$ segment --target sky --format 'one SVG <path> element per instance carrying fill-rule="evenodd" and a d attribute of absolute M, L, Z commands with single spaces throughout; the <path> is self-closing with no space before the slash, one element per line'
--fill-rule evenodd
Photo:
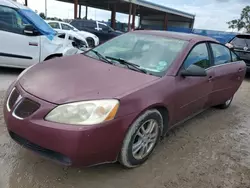
<path fill-rule="evenodd" d="M 195 21 L 194 28 L 203 29 L 219 30 L 224 31 L 229 31 L 228 26 L 226 22 L 239 18 L 240 14 L 242 10 L 245 6 L 250 5 L 250 0 L 173 0 L 147 0 L 149 1 L 179 10 L 194 14 L 196 15 Z M 64 3 L 53 0 L 47 0 L 47 16 L 50 17 L 69 18 L 73 18 L 73 4 Z M 97 9 L 89 8 L 88 11 L 88 17 L 97 20 L 108 20 L 111 16 L 111 12 Z M 41 12 L 45 12 L 45 0 L 28 0 L 28 5 L 31 9 L 36 10 L 40 13 Z M 122 14 L 117 14 L 117 20 L 123 22 L 127 22 L 129 16 Z M 82 17 L 85 16 L 85 9 L 86 8 L 82 7 Z M 24 0 L 16 0 L 19 2 L 24 3 Z"/>

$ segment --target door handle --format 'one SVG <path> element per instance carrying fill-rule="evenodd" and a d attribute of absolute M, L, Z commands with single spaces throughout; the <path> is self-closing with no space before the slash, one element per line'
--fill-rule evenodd
<path fill-rule="evenodd" d="M 213 79 L 213 77 L 211 76 L 209 76 L 208 80 L 210 83 Z"/>
<path fill-rule="evenodd" d="M 243 68 L 239 68 L 238 71 L 239 72 L 241 72 L 245 70 Z"/>

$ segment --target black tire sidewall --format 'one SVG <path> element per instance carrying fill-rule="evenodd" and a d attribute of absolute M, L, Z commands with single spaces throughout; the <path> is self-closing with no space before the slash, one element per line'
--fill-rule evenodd
<path fill-rule="evenodd" d="M 233 97 L 228 100 L 232 99 L 231 100 L 229 104 L 226 104 L 227 101 L 224 103 L 218 106 L 219 108 L 224 109 L 228 108 L 231 104 L 233 100 Z"/>
<path fill-rule="evenodd" d="M 124 166 L 130 167 L 134 167 L 139 166 L 139 165 L 144 163 L 147 160 L 154 150 L 161 136 L 163 128 L 163 119 L 159 111 L 155 110 L 151 110 L 146 112 L 135 121 L 130 128 L 127 134 L 125 139 L 129 139 L 129 142 L 125 148 L 123 147 L 123 151 L 125 149 L 126 157 L 125 155 L 126 164 L 129 164 L 129 166 L 127 165 Z M 145 122 L 151 119 L 152 119 L 153 119 L 157 121 L 159 131 L 158 134 L 156 142 L 153 148 L 149 154 L 142 159 L 140 160 L 134 158 L 132 152 L 132 148 L 133 142 L 136 136 L 136 134 L 139 129 L 143 124 Z M 121 163 L 124 165 L 124 162 Z M 124 157 L 123 155 L 123 159 L 124 161 Z"/>

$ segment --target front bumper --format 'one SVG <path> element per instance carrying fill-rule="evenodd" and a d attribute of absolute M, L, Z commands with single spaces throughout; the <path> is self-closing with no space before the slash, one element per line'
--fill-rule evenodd
<path fill-rule="evenodd" d="M 250 72 L 250 60 L 243 60 L 246 64 L 246 72 Z"/>
<path fill-rule="evenodd" d="M 41 155 L 64 164 L 64 165 L 85 166 L 89 166 L 102 163 L 112 162 L 116 161 L 121 148 L 124 137 L 129 126 L 137 115 L 134 114 L 107 122 L 102 124 L 89 126 L 75 126 L 50 122 L 44 120 L 44 116 L 50 111 L 57 106 L 55 105 L 40 99 L 27 93 L 19 86 L 16 87 L 23 98 L 28 98 L 40 104 L 40 108 L 27 118 L 19 119 L 13 116 L 13 110 L 8 111 L 5 100 L 4 111 L 4 116 L 10 136 L 17 142 L 27 148 Z"/>

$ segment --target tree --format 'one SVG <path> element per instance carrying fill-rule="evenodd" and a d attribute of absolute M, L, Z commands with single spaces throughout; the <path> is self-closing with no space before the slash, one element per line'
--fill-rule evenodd
<path fill-rule="evenodd" d="M 244 29 L 248 32 L 246 33 L 250 33 L 250 6 L 246 6 L 242 11 L 239 19 L 236 19 L 228 22 L 226 23 L 230 26 L 228 27 L 232 29 L 237 29 L 239 31 L 242 29 Z"/>
<path fill-rule="evenodd" d="M 44 13 L 40 13 L 39 16 L 44 19 L 46 19 L 46 17 Z"/>

